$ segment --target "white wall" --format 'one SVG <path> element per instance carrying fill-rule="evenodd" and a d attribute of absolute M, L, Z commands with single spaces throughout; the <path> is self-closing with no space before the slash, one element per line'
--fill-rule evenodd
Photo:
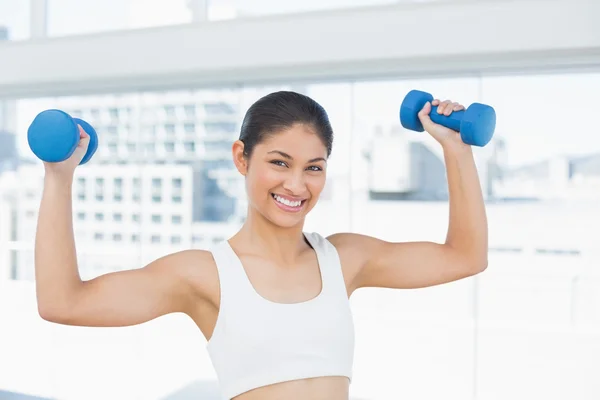
<path fill-rule="evenodd" d="M 41 40 L 0 43 L 0 97 L 16 98 L 71 94 L 188 88 L 193 85 L 216 86 L 269 81 L 308 80 L 345 80 L 355 77 L 450 75 L 454 74 L 568 67 L 598 67 L 600 63 L 600 27 L 597 23 L 600 3 L 594 0 L 485 0 L 403 4 L 243 19 Z"/>

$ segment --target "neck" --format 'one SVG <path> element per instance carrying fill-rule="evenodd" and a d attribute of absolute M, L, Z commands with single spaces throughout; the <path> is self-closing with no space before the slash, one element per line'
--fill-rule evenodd
<path fill-rule="evenodd" d="M 292 227 L 282 227 L 274 224 L 249 206 L 248 217 L 240 230 L 232 239 L 237 242 L 238 238 L 244 245 L 242 251 L 271 258 L 286 263 L 290 263 L 295 260 L 302 250 L 306 248 L 305 239 L 303 233 L 303 221 Z"/>

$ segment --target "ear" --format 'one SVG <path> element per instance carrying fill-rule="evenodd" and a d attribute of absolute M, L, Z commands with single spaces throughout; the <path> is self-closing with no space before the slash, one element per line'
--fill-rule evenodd
<path fill-rule="evenodd" d="M 244 150 L 245 146 L 243 142 L 238 140 L 233 143 L 232 148 L 233 161 L 237 169 L 244 177 L 247 173 L 248 167 L 248 161 L 244 155 Z"/>

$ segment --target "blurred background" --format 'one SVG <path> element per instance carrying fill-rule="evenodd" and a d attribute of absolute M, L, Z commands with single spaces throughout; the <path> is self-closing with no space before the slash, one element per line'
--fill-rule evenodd
<path fill-rule="evenodd" d="M 232 165 L 230 150 L 247 107 L 264 94 L 283 89 L 303 92 L 321 103 L 328 112 L 336 134 L 326 189 L 305 228 L 326 235 L 338 231 L 360 232 L 389 240 L 444 240 L 448 221 L 448 194 L 441 148 L 428 135 L 404 130 L 398 122 L 399 104 L 410 89 L 419 89 L 467 105 L 478 101 L 496 108 L 498 122 L 494 140 L 475 153 L 488 211 L 490 235 L 489 268 L 481 275 L 446 285 L 418 290 L 362 289 L 351 297 L 356 327 L 356 352 L 351 397 L 364 400 L 387 399 L 600 399 L 600 130 L 597 122 L 600 75 L 600 2 L 593 0 L 401 0 L 0 0 L 0 399 L 218 399 L 218 388 L 202 335 L 189 319 L 174 314 L 135 327 L 98 329 L 59 326 L 39 319 L 35 302 L 33 245 L 44 170 L 27 146 L 26 130 L 37 113 L 49 108 L 61 109 L 94 125 L 101 145 L 90 163 L 77 169 L 74 186 L 74 221 L 80 270 L 84 280 L 112 271 L 137 268 L 165 254 L 188 248 L 206 248 L 234 233 L 242 224 L 246 209 L 243 181 Z"/>

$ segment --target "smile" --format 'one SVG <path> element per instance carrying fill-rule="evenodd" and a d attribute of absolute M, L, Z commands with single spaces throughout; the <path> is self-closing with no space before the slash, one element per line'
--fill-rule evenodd
<path fill-rule="evenodd" d="M 302 209 L 302 207 L 307 199 L 299 200 L 292 200 L 276 194 L 271 193 L 271 195 L 275 202 L 279 207 L 285 211 L 292 212 L 296 212 Z"/>

